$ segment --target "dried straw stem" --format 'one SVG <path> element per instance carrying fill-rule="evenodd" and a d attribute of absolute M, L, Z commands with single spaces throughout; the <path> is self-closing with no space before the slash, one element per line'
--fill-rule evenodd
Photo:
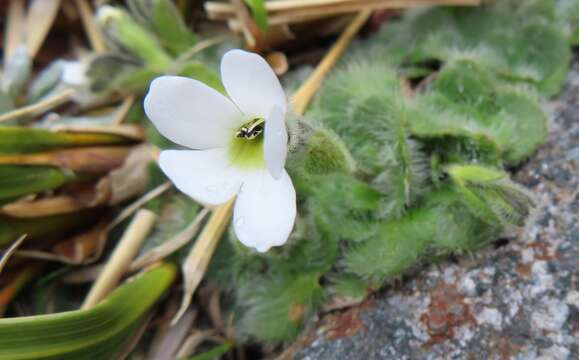
<path fill-rule="evenodd" d="M 233 207 L 234 199 L 215 208 L 211 216 L 188 256 L 183 264 L 182 269 L 184 277 L 184 293 L 181 306 L 178 312 L 172 321 L 173 325 L 177 323 L 189 306 L 193 295 L 204 276 L 217 244 L 229 222 Z"/>
<path fill-rule="evenodd" d="M 11 0 L 8 6 L 6 22 L 4 53 L 4 63 L 5 65 L 14 53 L 19 45 L 23 44 L 25 40 L 25 0 Z"/>
<path fill-rule="evenodd" d="M 120 126 L 121 124 L 127 116 L 129 111 L 133 105 L 135 101 L 135 96 L 133 95 L 129 95 L 129 96 L 125 98 L 115 113 L 112 121 L 112 125 L 115 126 Z"/>
<path fill-rule="evenodd" d="M 96 24 L 92 10 L 87 0 L 75 0 L 76 5 L 88 38 L 91 45 L 93 49 L 96 53 L 104 53 L 106 50 L 106 44 L 103 36 L 97 24 Z"/>
<path fill-rule="evenodd" d="M 19 108 L 1 115 L 0 116 L 0 122 L 18 119 L 23 116 L 34 116 L 44 112 L 64 103 L 71 99 L 75 92 L 75 90 L 71 88 L 68 88 L 52 96 L 33 104 Z"/>
<path fill-rule="evenodd" d="M 109 292 L 113 290 L 127 270 L 133 258 L 134 258 L 146 237 L 152 228 L 157 218 L 155 214 L 149 210 L 141 209 L 135 216 L 121 239 L 112 254 L 87 296 L 81 308 L 86 309 L 90 308 L 99 303 Z"/>
<path fill-rule="evenodd" d="M 353 12 L 370 9 L 374 10 L 392 8 L 405 8 L 424 5 L 446 5 L 469 6 L 475 6 L 480 4 L 480 0 L 304 0 L 280 0 L 272 2 L 266 2 L 266 8 L 270 17 L 270 21 L 277 16 L 284 14 L 287 16 L 312 16 L 333 15 L 346 12 Z M 235 17 L 235 9 L 227 3 L 207 2 L 205 8 L 211 19 L 222 20 L 226 20 Z"/>
<path fill-rule="evenodd" d="M 26 20 L 26 48 L 31 58 L 34 58 L 44 41 L 54 22 L 61 4 L 61 0 L 36 0 L 31 2 Z"/>
<path fill-rule="evenodd" d="M 27 234 L 23 235 L 14 242 L 4 253 L 0 259 L 0 273 L 1 275 L 3 269 L 7 263 L 9 259 L 23 242 L 27 236 Z"/>

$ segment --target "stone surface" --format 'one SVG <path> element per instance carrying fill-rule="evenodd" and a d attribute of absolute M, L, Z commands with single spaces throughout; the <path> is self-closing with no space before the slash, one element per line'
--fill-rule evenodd
<path fill-rule="evenodd" d="M 400 285 L 387 288 L 361 306 L 326 316 L 316 332 L 307 338 L 305 347 L 296 354 L 296 358 L 304 360 L 331 359 L 573 359 L 579 358 L 579 294 L 577 287 L 579 240 L 579 55 L 575 57 L 568 83 L 559 98 L 545 105 L 550 116 L 550 134 L 546 143 L 531 160 L 517 172 L 517 180 L 529 187 L 537 196 L 539 206 L 534 218 L 505 245 L 487 249 L 471 257 L 462 258 L 425 269 Z"/>

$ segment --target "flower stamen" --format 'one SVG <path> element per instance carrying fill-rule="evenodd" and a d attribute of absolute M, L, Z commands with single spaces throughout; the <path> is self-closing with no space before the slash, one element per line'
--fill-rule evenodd
<path fill-rule="evenodd" d="M 246 139 L 251 140 L 256 138 L 263 133 L 265 119 L 261 118 L 257 118 L 245 124 L 237 131 L 236 136 L 238 138 L 242 138 Z"/>

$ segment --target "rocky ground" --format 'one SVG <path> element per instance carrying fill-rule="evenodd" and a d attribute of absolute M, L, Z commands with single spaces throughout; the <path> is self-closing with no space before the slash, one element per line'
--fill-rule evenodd
<path fill-rule="evenodd" d="M 545 105 L 551 119 L 549 139 L 533 158 L 515 176 L 536 194 L 539 204 L 538 211 L 527 227 L 521 230 L 507 243 L 494 249 L 488 249 L 473 256 L 433 266 L 420 272 L 400 285 L 386 289 L 362 305 L 345 311 L 327 315 L 321 321 L 317 331 L 304 339 L 305 347 L 294 356 L 300 360 L 331 359 L 575 359 L 579 359 L 579 293 L 577 286 L 579 239 L 579 54 L 576 54 L 567 85 L 558 99 Z"/>

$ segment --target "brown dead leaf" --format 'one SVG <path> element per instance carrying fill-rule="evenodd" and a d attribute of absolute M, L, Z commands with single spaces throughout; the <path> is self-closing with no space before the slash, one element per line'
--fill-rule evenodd
<path fill-rule="evenodd" d="M 14 202 L 3 206 L 0 210 L 0 214 L 6 215 L 11 217 L 20 218 L 30 218 L 53 215 L 69 213 L 83 209 L 85 206 L 72 197 L 67 195 L 61 195 L 52 197 L 36 199 L 26 199 Z"/>
<path fill-rule="evenodd" d="M 76 148 L 29 154 L 16 154 L 0 155 L 0 164 L 27 165 L 45 165 L 62 167 L 73 171 L 86 172 L 106 172 L 116 168 L 123 164 L 131 148 L 127 146 L 110 146 L 108 147 L 94 147 Z"/>
<path fill-rule="evenodd" d="M 51 127 L 50 129 L 55 131 L 71 133 L 83 133 L 106 134 L 121 136 L 127 138 L 127 140 L 139 142 L 144 140 L 144 131 L 142 127 L 137 125 L 127 124 L 126 125 L 108 126 L 98 126 L 76 125 L 56 125 Z"/>
<path fill-rule="evenodd" d="M 122 166 L 114 170 L 104 178 L 100 180 L 96 187 L 98 196 L 105 198 L 108 205 L 115 205 L 143 193 L 148 182 L 148 167 L 150 163 L 154 161 L 153 154 L 150 146 L 146 145 L 140 145 L 133 148 L 128 155 Z"/>
<path fill-rule="evenodd" d="M 17 252 L 18 256 L 26 258 L 60 262 L 73 265 L 86 264 L 96 261 L 101 255 L 105 245 L 108 233 L 106 222 L 102 221 L 88 231 L 74 236 L 54 246 L 51 252 L 32 250 L 21 250 Z"/>
<path fill-rule="evenodd" d="M 276 51 L 278 52 L 273 52 L 266 55 L 266 60 L 270 66 L 279 77 L 284 74 L 288 71 L 289 67 L 288 60 L 285 54 L 282 52 Z"/>

